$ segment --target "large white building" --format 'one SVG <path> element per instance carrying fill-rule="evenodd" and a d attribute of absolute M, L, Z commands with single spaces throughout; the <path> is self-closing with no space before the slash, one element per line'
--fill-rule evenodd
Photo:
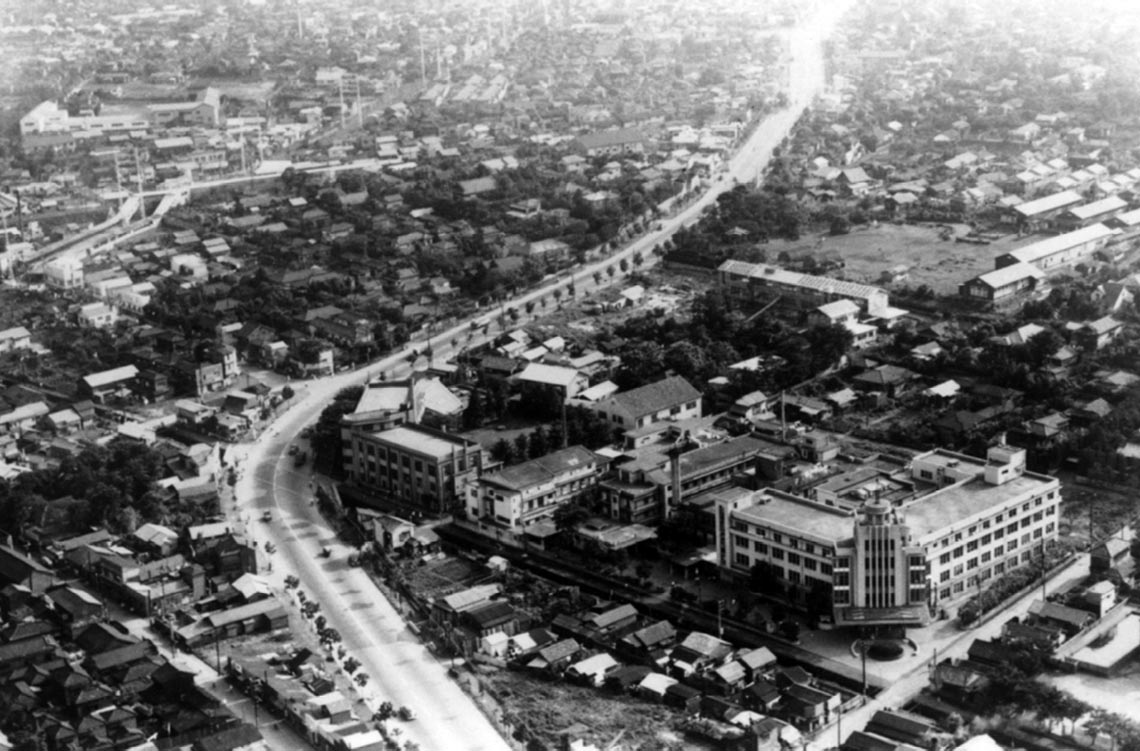
<path fill-rule="evenodd" d="M 919 625 L 928 621 L 937 609 L 944 609 L 977 592 L 988 580 L 1030 563 L 1033 553 L 1058 536 L 1060 487 L 1058 479 L 1025 471 L 1025 450 L 1001 445 L 990 449 L 986 460 L 937 449 L 914 458 L 907 470 L 893 475 L 871 473 L 829 494 L 811 499 L 769 489 L 722 498 L 716 508 L 717 563 L 730 575 L 746 577 L 756 564 L 766 564 L 774 577 L 803 594 L 819 587 L 829 587 L 837 625 Z"/>
<path fill-rule="evenodd" d="M 126 133 L 132 131 L 146 131 L 151 124 L 147 118 L 137 113 L 121 113 L 102 115 L 84 115 L 70 116 L 66 108 L 62 108 L 54 101 L 49 100 L 41 103 L 20 119 L 21 136 L 52 134 L 77 133 L 95 131 L 106 133 Z"/>
<path fill-rule="evenodd" d="M 479 524 L 481 528 L 500 528 L 514 533 L 523 532 L 536 523 L 551 521 L 554 513 L 559 507 L 593 493 L 605 464 L 597 455 L 581 446 L 573 446 L 530 461 L 487 474 L 467 486 L 467 519 Z"/>
<path fill-rule="evenodd" d="M 895 312 L 889 305 L 889 296 L 886 290 L 870 285 L 795 272 L 773 265 L 726 259 L 717 269 L 718 290 L 732 297 L 763 300 L 778 299 L 786 306 L 814 308 L 827 303 L 843 300 L 853 301 L 867 317 L 876 318 L 893 316 Z"/>
<path fill-rule="evenodd" d="M 45 280 L 48 286 L 58 289 L 76 289 L 84 284 L 84 271 L 82 263 L 79 259 L 67 257 L 61 257 L 45 264 L 44 268 Z"/>

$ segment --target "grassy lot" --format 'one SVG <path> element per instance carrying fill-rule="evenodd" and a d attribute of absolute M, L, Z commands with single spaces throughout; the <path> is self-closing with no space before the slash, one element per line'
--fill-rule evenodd
<path fill-rule="evenodd" d="M 593 729 L 593 743 L 604 747 L 620 735 L 620 747 L 636 751 L 668 751 L 674 749 L 712 749 L 709 745 L 702 744 L 672 729 L 673 722 L 680 717 L 670 708 L 589 688 L 532 678 L 520 672 L 502 670 L 481 676 L 484 684 L 491 688 L 516 717 L 523 718 L 533 732 L 550 748 L 562 748 L 560 732 L 578 723 Z"/>
<path fill-rule="evenodd" d="M 806 237 L 796 242 L 776 240 L 764 247 L 769 259 L 773 262 L 781 252 L 797 253 L 837 251 L 846 263 L 845 276 L 850 279 L 877 284 L 881 273 L 885 270 L 900 264 L 908 266 L 910 278 L 902 284 L 913 286 L 926 285 L 941 294 L 955 294 L 959 284 L 977 275 L 994 269 L 994 258 L 1013 249 L 1041 239 L 1037 236 L 1018 238 L 1016 234 L 1007 235 L 988 245 L 976 245 L 940 239 L 938 226 L 881 224 L 854 228 L 850 234 L 838 236 L 825 236 L 821 245 L 818 236 Z M 969 228 L 957 224 L 954 231 L 959 235 L 965 235 Z"/>
<path fill-rule="evenodd" d="M 1106 489 L 1079 485 L 1070 477 L 1062 476 L 1062 518 L 1059 529 L 1062 537 L 1081 541 L 1087 544 L 1089 539 L 1090 519 L 1090 503 L 1094 538 L 1099 540 L 1118 532 L 1121 526 L 1140 511 L 1140 498 Z"/>

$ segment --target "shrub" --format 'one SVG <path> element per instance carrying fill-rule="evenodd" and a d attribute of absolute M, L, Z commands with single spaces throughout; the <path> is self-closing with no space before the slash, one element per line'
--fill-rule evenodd
<path fill-rule="evenodd" d="M 876 642 L 867 649 L 867 656 L 874 660 L 883 661 L 890 661 L 898 659 L 903 656 L 904 650 L 902 646 L 895 642 Z"/>

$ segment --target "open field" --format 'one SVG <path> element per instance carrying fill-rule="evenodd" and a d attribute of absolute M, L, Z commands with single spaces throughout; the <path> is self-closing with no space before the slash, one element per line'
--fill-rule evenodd
<path fill-rule="evenodd" d="M 838 252 L 846 264 L 843 275 L 850 280 L 878 284 L 881 272 L 898 265 L 909 266 L 909 279 L 902 284 L 917 287 L 925 284 L 940 294 L 955 294 L 959 284 L 977 275 L 994 269 L 994 258 L 1013 249 L 1040 240 L 1043 236 L 1018 237 L 1014 232 L 986 246 L 939 239 L 939 226 L 880 224 L 854 227 L 849 234 L 836 236 L 812 236 L 796 241 L 775 240 L 764 247 L 770 261 L 774 262 L 781 252 L 787 252 L 791 255 L 816 252 Z M 963 225 L 954 225 L 955 234 L 964 236 L 969 229 Z"/>
<path fill-rule="evenodd" d="M 566 683 L 540 680 L 515 671 L 498 671 L 480 676 L 485 685 L 492 688 L 500 700 L 510 706 L 512 713 L 523 720 L 551 748 L 560 748 L 559 734 L 573 725 L 584 725 L 591 730 L 596 744 L 603 747 L 620 736 L 622 747 L 636 751 L 668 751 L 672 749 L 691 749 L 695 751 L 713 748 L 672 729 L 673 721 L 681 717 L 668 707 Z"/>

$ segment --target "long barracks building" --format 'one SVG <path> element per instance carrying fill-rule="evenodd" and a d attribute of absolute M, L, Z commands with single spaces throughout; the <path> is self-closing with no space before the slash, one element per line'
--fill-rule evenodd
<path fill-rule="evenodd" d="M 1030 563 L 1033 553 L 1058 536 L 1060 488 L 1058 479 L 1025 471 L 1025 450 L 1001 445 L 990 449 L 986 461 L 938 449 L 915 457 L 906 472 L 873 474 L 814 500 L 767 488 L 719 501 L 716 510 L 716 563 L 731 577 L 746 578 L 757 563 L 767 564 L 773 576 L 804 593 L 823 584 L 830 587 L 836 625 L 923 625 L 939 610 L 955 605 L 996 577 Z"/>

